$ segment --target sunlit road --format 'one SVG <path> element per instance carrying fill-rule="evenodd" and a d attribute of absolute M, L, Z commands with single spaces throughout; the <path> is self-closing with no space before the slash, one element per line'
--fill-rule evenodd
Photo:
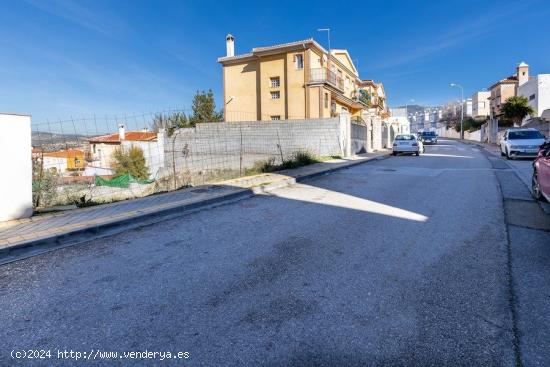
<path fill-rule="evenodd" d="M 140 361 L 145 365 L 268 365 L 415 365 L 514 366 L 515 356 L 507 241 L 502 197 L 492 165 L 478 147 L 441 139 L 438 146 L 428 146 L 424 156 L 400 156 L 361 165 L 262 196 L 223 206 L 0 267 L 0 365 L 30 362 L 10 359 L 12 349 L 71 349 L 77 351 L 153 351 L 190 352 L 186 361 Z M 101 361 L 106 365 L 136 364 L 136 360 Z"/>

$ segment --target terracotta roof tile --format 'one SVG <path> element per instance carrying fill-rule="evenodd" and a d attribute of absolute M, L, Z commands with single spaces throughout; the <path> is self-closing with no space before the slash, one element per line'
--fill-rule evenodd
<path fill-rule="evenodd" d="M 84 156 L 84 152 L 80 150 L 73 149 L 69 149 L 67 150 L 63 150 L 51 152 L 45 152 L 44 151 L 43 156 L 48 157 L 71 158 L 80 157 Z"/>
<path fill-rule="evenodd" d="M 122 140 L 129 141 L 151 141 L 157 139 L 157 133 L 153 132 L 133 131 L 125 132 L 125 138 Z M 96 137 L 89 139 L 89 142 L 94 142 L 99 143 L 103 142 L 108 143 L 115 143 L 120 142 L 119 132 L 113 134 L 105 135 Z"/>

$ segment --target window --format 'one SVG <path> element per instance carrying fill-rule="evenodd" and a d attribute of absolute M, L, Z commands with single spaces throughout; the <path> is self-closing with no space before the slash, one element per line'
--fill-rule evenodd
<path fill-rule="evenodd" d="M 294 56 L 294 60 L 296 69 L 303 69 L 303 55 L 301 54 L 297 54 Z"/>
<path fill-rule="evenodd" d="M 478 105 L 478 109 L 484 109 L 485 107 L 485 102 L 479 102 Z"/>
<path fill-rule="evenodd" d="M 533 94 L 529 96 L 529 100 L 533 100 L 537 97 L 535 96 L 537 95 Z"/>
<path fill-rule="evenodd" d="M 271 120 L 276 121 L 276 120 L 280 120 L 281 118 L 281 116 L 279 115 L 273 115 L 275 116 L 271 116 Z"/>
<path fill-rule="evenodd" d="M 271 99 L 280 99 L 280 92 L 278 91 L 275 91 L 271 92 Z"/>
<path fill-rule="evenodd" d="M 270 80 L 272 89 L 273 88 L 281 87 L 280 86 L 280 78 L 278 77 L 271 77 Z"/>
<path fill-rule="evenodd" d="M 347 76 L 346 75 L 345 82 L 345 87 L 347 90 L 350 85 L 350 78 Z"/>
<path fill-rule="evenodd" d="M 329 103 L 328 93 L 324 93 L 324 108 L 328 108 L 328 101 Z"/>

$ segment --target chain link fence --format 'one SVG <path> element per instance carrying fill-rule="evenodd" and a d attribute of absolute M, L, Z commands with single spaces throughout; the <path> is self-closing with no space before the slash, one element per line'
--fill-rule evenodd
<path fill-rule="evenodd" d="M 214 122 L 193 124 L 189 121 L 190 111 L 183 109 L 170 109 L 156 112 L 116 116 L 93 116 L 56 121 L 32 122 L 33 196 L 33 206 L 39 209 L 66 205 L 87 206 L 133 198 L 264 172 L 281 167 L 301 154 L 321 159 L 325 157 L 343 156 L 345 140 L 342 136 L 341 122 L 338 117 L 323 119 L 292 119 L 273 121 L 258 121 L 254 118 L 243 122 L 252 114 L 232 112 L 231 118 L 242 122 Z"/>

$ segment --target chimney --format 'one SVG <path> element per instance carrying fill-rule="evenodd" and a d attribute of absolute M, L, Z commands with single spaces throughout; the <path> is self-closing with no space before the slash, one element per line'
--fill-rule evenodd
<path fill-rule="evenodd" d="M 227 34 L 226 39 L 226 47 L 227 57 L 231 57 L 234 56 L 234 38 L 231 34 Z"/>
<path fill-rule="evenodd" d="M 517 67 L 518 86 L 520 86 L 527 82 L 529 79 L 529 65 L 524 62 L 521 62 Z"/>
<path fill-rule="evenodd" d="M 119 138 L 120 140 L 124 140 L 125 138 L 125 128 L 124 124 L 119 124 Z"/>

